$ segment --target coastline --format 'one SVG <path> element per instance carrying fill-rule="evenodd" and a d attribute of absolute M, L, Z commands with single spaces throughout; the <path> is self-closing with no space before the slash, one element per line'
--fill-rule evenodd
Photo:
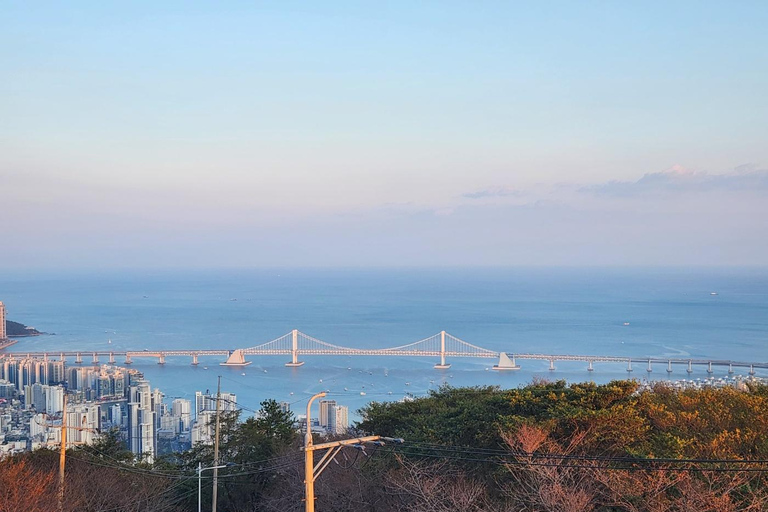
<path fill-rule="evenodd" d="M 11 346 L 12 346 L 18 342 L 18 340 L 12 339 L 7 339 L 5 340 L 0 340 L 0 350 L 2 350 Z"/>

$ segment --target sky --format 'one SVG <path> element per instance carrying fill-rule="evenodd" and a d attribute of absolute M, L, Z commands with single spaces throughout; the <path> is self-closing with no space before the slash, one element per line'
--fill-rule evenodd
<path fill-rule="evenodd" d="M 154 267 L 551 265 L 764 265 L 768 256 L 768 2 L 714 2 L 701 0 L 652 2 L 451 2 L 188 2 L 3 2 L 0 8 L 0 211 L 6 248 L 0 252 L 0 269 Z"/>

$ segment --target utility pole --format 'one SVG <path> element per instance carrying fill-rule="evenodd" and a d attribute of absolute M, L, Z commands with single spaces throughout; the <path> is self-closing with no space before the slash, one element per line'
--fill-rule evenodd
<path fill-rule="evenodd" d="M 402 444 L 404 440 L 400 438 L 392 438 L 377 436 L 369 436 L 336 441 L 314 445 L 311 430 L 311 404 L 315 399 L 327 396 L 324 391 L 311 397 L 307 405 L 307 429 L 305 437 L 305 512 L 315 512 L 314 481 L 330 463 L 344 446 L 354 446 L 362 449 L 362 444 L 370 442 L 381 446 L 386 441 Z M 314 465 L 314 451 L 329 449 L 318 462 Z"/>
<path fill-rule="evenodd" d="M 61 443 L 60 447 L 59 470 L 58 507 L 58 512 L 64 512 L 65 483 L 66 451 L 68 444 L 87 444 L 83 442 L 78 442 L 68 443 L 67 438 L 67 434 L 68 430 L 98 432 L 98 429 L 94 429 L 87 427 L 69 426 L 67 420 L 67 394 L 65 390 L 63 395 L 62 408 L 62 417 L 60 425 L 51 425 L 47 423 L 42 424 L 36 421 L 38 425 L 48 428 L 59 428 L 61 431 L 60 437 Z"/>
<path fill-rule="evenodd" d="M 212 498 L 212 512 L 217 512 L 217 501 L 219 454 L 220 422 L 220 410 L 221 388 L 221 376 L 218 376 L 218 383 L 216 405 L 215 430 L 214 455 L 213 483 Z"/>
<path fill-rule="evenodd" d="M 67 439 L 67 394 L 65 390 L 63 394 L 63 411 L 62 415 L 61 440 L 59 467 L 59 479 L 58 502 L 58 508 L 59 512 L 64 512 L 65 480 L 66 451 Z"/>

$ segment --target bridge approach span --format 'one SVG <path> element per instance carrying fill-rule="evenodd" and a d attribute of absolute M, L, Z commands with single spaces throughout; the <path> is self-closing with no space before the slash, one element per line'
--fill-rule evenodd
<path fill-rule="evenodd" d="M 156 358 L 159 364 L 164 364 L 167 357 L 191 357 L 193 365 L 199 364 L 199 357 L 227 357 L 226 361 L 220 364 L 231 366 L 244 366 L 251 363 L 244 356 L 267 356 L 288 355 L 291 359 L 285 366 L 300 366 L 304 364 L 299 356 L 370 356 L 431 357 L 440 358 L 435 368 L 449 368 L 446 357 L 500 359 L 494 369 L 518 370 L 517 360 L 540 360 L 549 362 L 549 368 L 554 371 L 556 362 L 582 362 L 588 364 L 588 370 L 593 371 L 593 363 L 618 363 L 627 365 L 627 371 L 633 371 L 632 365 L 645 365 L 645 370 L 650 373 L 655 365 L 664 365 L 667 372 L 672 373 L 673 366 L 685 366 L 689 374 L 695 366 L 705 366 L 710 374 L 714 367 L 727 367 L 731 374 L 734 368 L 749 368 L 749 373 L 754 374 L 756 369 L 768 369 L 768 362 L 751 362 L 701 358 L 632 357 L 622 356 L 554 354 L 520 353 L 502 353 L 469 343 L 444 331 L 418 341 L 400 346 L 377 349 L 361 349 L 335 345 L 312 337 L 298 330 L 294 330 L 278 338 L 252 347 L 228 350 L 222 349 L 157 349 L 136 351 L 110 350 L 27 352 L 17 351 L 0 353 L 0 358 L 29 358 L 59 360 L 65 361 L 74 358 L 75 363 L 117 363 L 117 357 L 125 358 L 121 363 L 130 364 L 137 358 Z"/>

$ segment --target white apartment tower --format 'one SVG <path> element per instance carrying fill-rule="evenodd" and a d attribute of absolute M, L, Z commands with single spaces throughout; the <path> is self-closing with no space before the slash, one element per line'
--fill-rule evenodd
<path fill-rule="evenodd" d="M 3 340 L 7 338 L 6 319 L 6 315 L 4 303 L 0 301 L 0 340 Z"/>
<path fill-rule="evenodd" d="M 153 396 L 149 383 L 140 379 L 130 389 L 128 408 L 128 439 L 131 452 L 136 455 L 146 457 L 147 462 L 152 462 L 155 455 L 155 415 L 152 401 Z"/>
<path fill-rule="evenodd" d="M 323 427 L 329 427 L 331 420 L 331 416 L 333 408 L 337 405 L 335 400 L 320 400 L 320 408 L 319 425 Z"/>
<path fill-rule="evenodd" d="M 340 434 L 345 433 L 349 425 L 348 420 L 348 407 L 346 406 L 334 405 L 329 412 L 329 421 L 328 428 L 329 432 L 336 434 Z"/>

